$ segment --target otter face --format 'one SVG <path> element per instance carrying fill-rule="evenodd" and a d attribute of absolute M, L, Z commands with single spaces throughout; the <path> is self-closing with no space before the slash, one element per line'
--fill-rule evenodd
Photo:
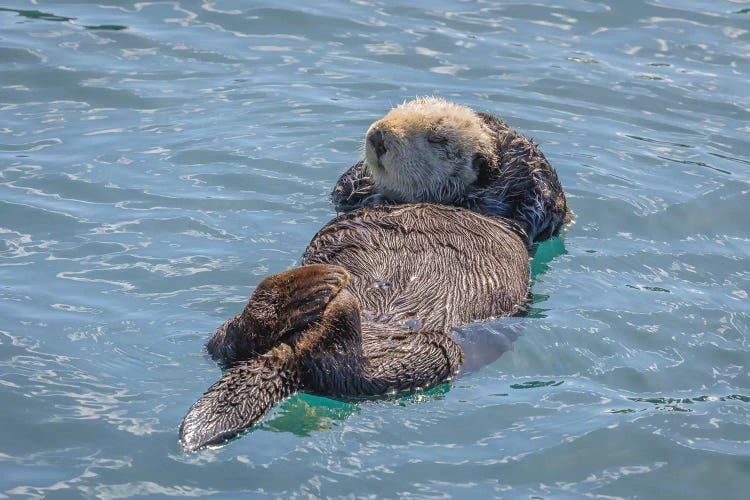
<path fill-rule="evenodd" d="M 374 123 L 366 133 L 365 148 L 365 161 L 378 192 L 398 203 L 411 203 L 426 202 L 450 204 L 460 201 L 465 193 L 488 175 L 489 166 L 496 162 L 493 144 L 493 135 L 476 113 L 470 109 L 435 97 L 425 97 L 404 103 L 393 109 L 382 119 Z"/>

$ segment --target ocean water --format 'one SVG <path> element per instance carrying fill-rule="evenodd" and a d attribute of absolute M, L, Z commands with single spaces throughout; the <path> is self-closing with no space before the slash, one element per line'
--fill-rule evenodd
<path fill-rule="evenodd" d="M 179 1 L 0 1 L 0 497 L 111 498 L 181 496 L 256 497 L 578 498 L 747 498 L 750 492 L 750 4 L 747 0 L 560 0 L 553 3 L 446 1 Z M 528 318 L 484 324 L 507 353 L 432 391 L 392 400 L 349 403 L 305 395 L 292 396 L 249 433 L 219 449 L 184 455 L 178 446 L 177 429 L 186 410 L 221 373 L 202 348 L 213 329 L 239 311 L 262 277 L 295 266 L 311 236 L 335 214 L 327 196 L 339 174 L 360 158 L 364 131 L 392 106 L 417 95 L 437 95 L 496 114 L 538 143 L 559 174 L 577 221 L 558 238 L 540 245 L 532 264 L 534 301 Z"/>

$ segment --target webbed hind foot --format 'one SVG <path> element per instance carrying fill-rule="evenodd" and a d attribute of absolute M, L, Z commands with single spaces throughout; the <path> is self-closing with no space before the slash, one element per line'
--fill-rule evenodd
<path fill-rule="evenodd" d="M 255 357 L 268 351 L 296 333 L 306 328 L 309 324 L 319 321 L 329 302 L 350 284 L 350 274 L 340 266 L 321 264 L 314 264 L 299 267 L 267 277 L 257 287 L 242 313 L 226 322 L 218 328 L 206 346 L 210 354 L 225 365 Z"/>
<path fill-rule="evenodd" d="M 344 268 L 335 265 L 315 264 L 300 267 L 271 276 L 260 283 L 247 307 L 256 312 L 261 310 L 262 303 L 270 299 L 275 305 L 274 315 L 263 318 L 267 329 L 285 333 L 293 333 L 305 328 L 311 323 L 318 321 L 330 302 L 341 290 L 350 284 L 350 275 Z"/>

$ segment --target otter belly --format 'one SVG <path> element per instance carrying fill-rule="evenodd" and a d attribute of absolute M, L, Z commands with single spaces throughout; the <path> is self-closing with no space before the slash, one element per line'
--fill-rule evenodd
<path fill-rule="evenodd" d="M 462 208 L 425 204 L 412 204 L 365 208 L 339 216 L 319 231 L 309 244 L 303 257 L 303 264 L 323 263 L 340 265 L 351 273 L 350 291 L 360 302 L 364 318 L 377 323 L 401 324 L 416 330 L 430 330 L 447 332 L 456 327 L 474 321 L 513 314 L 527 299 L 529 287 L 529 259 L 526 244 L 510 223 L 503 219 L 484 216 Z"/>

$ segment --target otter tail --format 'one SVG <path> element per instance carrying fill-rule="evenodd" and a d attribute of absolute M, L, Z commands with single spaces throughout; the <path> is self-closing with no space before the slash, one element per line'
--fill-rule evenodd
<path fill-rule="evenodd" d="M 301 382 L 299 368 L 291 348 L 285 343 L 269 352 L 250 361 L 235 365 L 224 374 L 219 381 L 212 385 L 200 399 L 194 403 L 184 418 L 180 428 L 180 442 L 184 451 L 190 452 L 231 439 L 258 422 L 275 404 L 299 390 Z"/>

